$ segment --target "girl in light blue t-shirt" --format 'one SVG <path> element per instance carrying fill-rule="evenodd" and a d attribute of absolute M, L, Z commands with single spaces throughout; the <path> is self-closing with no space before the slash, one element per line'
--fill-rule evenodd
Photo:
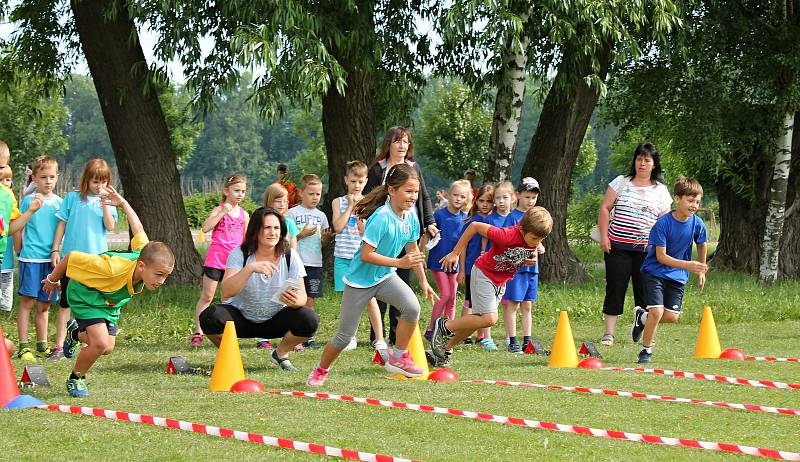
<path fill-rule="evenodd" d="M 60 221 L 55 232 L 51 257 L 53 266 L 57 265 L 61 258 L 74 250 L 92 254 L 98 254 L 108 251 L 108 243 L 107 232 L 113 230 L 119 217 L 116 207 L 107 203 L 106 198 L 108 192 L 106 188 L 112 182 L 111 171 L 106 161 L 102 159 L 92 159 L 85 165 L 77 191 L 70 192 L 66 195 L 56 216 Z M 66 277 L 62 279 L 60 305 L 56 318 L 56 343 L 51 359 L 59 359 L 72 356 L 71 352 L 62 349 L 66 334 L 66 325 L 71 315 L 66 295 L 67 286 L 69 281 Z"/>
<path fill-rule="evenodd" d="M 420 181 L 414 168 L 402 163 L 391 168 L 387 173 L 385 185 L 375 189 L 357 204 L 355 212 L 358 217 L 367 220 L 362 242 L 350 264 L 349 271 L 344 279 L 345 287 L 340 310 L 339 328 L 333 339 L 326 344 L 320 362 L 310 375 L 307 385 L 317 387 L 323 385 L 329 373 L 330 366 L 344 349 L 356 332 L 362 311 L 372 297 L 398 308 L 400 312 L 395 347 L 388 353 L 384 367 L 387 371 L 410 377 L 419 377 L 424 371 L 410 359 L 408 344 L 419 319 L 420 305 L 413 291 L 396 273 L 397 268 L 414 269 L 419 279 L 421 294 L 432 301 L 439 298 L 428 284 L 423 269 L 424 255 L 417 246 L 417 240 L 420 234 L 419 220 L 413 210 L 418 194 Z M 401 258 L 395 258 L 403 248 L 407 254 Z"/>

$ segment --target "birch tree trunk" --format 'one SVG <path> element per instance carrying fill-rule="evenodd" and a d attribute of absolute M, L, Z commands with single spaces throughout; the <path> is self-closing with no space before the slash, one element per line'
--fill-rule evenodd
<path fill-rule="evenodd" d="M 515 152 L 525 89 L 527 57 L 526 49 L 531 41 L 526 35 L 520 41 L 522 49 L 514 49 L 513 40 L 509 39 L 503 52 L 503 67 L 495 100 L 495 104 L 487 163 L 487 168 L 484 179 L 493 182 L 511 180 Z"/>
<path fill-rule="evenodd" d="M 785 131 L 781 139 L 775 161 L 768 201 L 768 206 L 762 243 L 762 252 L 760 260 L 759 278 L 761 282 L 771 283 L 777 281 L 778 271 L 779 253 L 783 228 L 788 180 L 792 156 L 792 140 L 794 121 L 794 112 L 790 111 L 785 115 L 784 126 Z"/>

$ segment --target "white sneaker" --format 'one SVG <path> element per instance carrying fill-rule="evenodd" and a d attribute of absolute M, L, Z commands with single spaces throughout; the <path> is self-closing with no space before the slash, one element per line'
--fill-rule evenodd
<path fill-rule="evenodd" d="M 374 340 L 372 344 L 375 350 L 378 351 L 384 350 L 388 350 L 388 346 L 384 340 Z"/>
<path fill-rule="evenodd" d="M 353 350 L 357 348 L 357 339 L 354 337 L 352 337 L 348 344 L 343 350 L 344 351 L 349 351 Z"/>

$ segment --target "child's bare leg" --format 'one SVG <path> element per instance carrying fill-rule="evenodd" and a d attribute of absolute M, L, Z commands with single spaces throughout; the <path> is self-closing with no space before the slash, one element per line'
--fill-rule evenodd
<path fill-rule="evenodd" d="M 295 346 L 301 343 L 307 339 L 307 337 L 299 337 L 294 335 L 289 331 L 284 335 L 276 349 L 277 356 L 280 358 L 285 358 L 293 350 Z"/>
<path fill-rule="evenodd" d="M 516 314 L 520 304 L 519 302 L 509 301 L 503 310 L 503 316 L 505 333 L 507 338 L 516 337 Z"/>
<path fill-rule="evenodd" d="M 29 341 L 29 331 L 30 314 L 34 303 L 34 299 L 26 296 L 21 296 L 18 306 L 17 322 L 19 342 L 24 343 Z"/>
<path fill-rule="evenodd" d="M 398 322 L 396 329 L 396 341 L 395 348 L 399 350 L 407 350 L 410 339 L 415 327 L 417 327 L 418 323 L 404 320 L 399 317 Z"/>
<path fill-rule="evenodd" d="M 202 288 L 200 297 L 197 302 L 195 308 L 195 314 L 194 319 L 195 325 L 194 329 L 196 334 L 203 334 L 199 319 L 199 315 L 211 304 L 218 285 L 217 281 L 207 277 L 208 276 L 203 275 L 202 280 Z"/>
<path fill-rule="evenodd" d="M 477 331 L 478 333 L 477 337 L 482 338 L 490 338 L 491 336 L 491 328 L 487 327 L 486 328 L 482 328 Z"/>
<path fill-rule="evenodd" d="M 446 321 L 445 326 L 449 331 L 453 333 L 453 337 L 448 341 L 447 348 L 453 348 L 478 329 L 485 328 L 492 326 L 497 322 L 499 316 L 495 313 L 471 314 L 455 320 Z"/>
<path fill-rule="evenodd" d="M 613 335 L 615 333 L 618 316 L 616 315 L 604 314 L 604 330 L 605 328 L 604 334 L 607 333 Z"/>
<path fill-rule="evenodd" d="M 55 345 L 60 348 L 63 345 L 66 338 L 66 325 L 69 320 L 71 316 L 71 308 L 64 308 L 59 306 L 58 310 L 56 314 L 56 328 Z"/>
<path fill-rule="evenodd" d="M 322 355 L 320 359 L 319 366 L 324 369 L 329 369 L 332 364 L 340 354 L 343 351 L 333 346 L 332 342 L 327 342 L 324 348 Z"/>
<path fill-rule="evenodd" d="M 305 306 L 312 309 L 313 310 L 315 310 L 315 305 L 314 298 L 308 295 L 306 304 Z"/>
<path fill-rule="evenodd" d="M 522 328 L 523 336 L 527 337 L 531 337 L 532 327 L 532 301 L 523 301 L 520 305 Z"/>
<path fill-rule="evenodd" d="M 657 327 L 662 318 L 664 311 L 663 306 L 659 306 L 655 307 L 648 307 L 648 312 L 643 333 L 642 345 L 646 347 L 651 347 L 656 333 Z"/>
<path fill-rule="evenodd" d="M 35 326 L 37 337 L 37 342 L 47 342 L 50 303 L 37 300 L 36 303 Z"/>
<path fill-rule="evenodd" d="M 78 337 L 80 341 L 88 345 L 81 349 L 72 372 L 79 376 L 84 376 L 101 355 L 107 355 L 111 353 L 115 346 L 116 337 L 109 334 L 108 327 L 105 323 L 97 323 L 87 327 L 85 332 L 79 333 Z"/>

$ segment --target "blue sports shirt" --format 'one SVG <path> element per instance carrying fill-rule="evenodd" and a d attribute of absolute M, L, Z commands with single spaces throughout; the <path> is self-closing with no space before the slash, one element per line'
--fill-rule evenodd
<path fill-rule="evenodd" d="M 464 219 L 466 218 L 466 214 L 462 212 L 453 215 L 446 207 L 435 210 L 434 215 L 433 214 L 436 225 L 440 232 L 440 240 L 436 246 L 429 251 L 427 263 L 428 267 L 431 271 L 444 272 L 439 261 L 439 260 L 452 251 L 462 234 L 465 227 Z M 457 266 L 450 272 L 458 272 Z"/>
<path fill-rule="evenodd" d="M 74 250 L 92 254 L 99 254 L 108 251 L 107 231 L 103 222 L 103 206 L 101 198 L 96 195 L 87 195 L 86 201 L 81 201 L 80 191 L 72 191 L 67 194 L 62 203 L 61 208 L 56 214 L 59 219 L 66 222 L 62 251 L 62 257 Z M 116 223 L 118 218 L 116 207 L 111 207 L 111 213 Z"/>
<path fill-rule="evenodd" d="M 673 216 L 674 212 L 670 212 L 658 219 L 650 232 L 648 250 L 641 271 L 653 276 L 672 280 L 684 284 L 689 280 L 689 274 L 687 270 L 664 265 L 658 262 L 655 251 L 657 247 L 665 247 L 668 255 L 676 259 L 687 261 L 692 260 L 692 243 L 702 244 L 707 241 L 706 227 L 702 219 L 694 215 L 684 222 L 680 221 Z"/>

